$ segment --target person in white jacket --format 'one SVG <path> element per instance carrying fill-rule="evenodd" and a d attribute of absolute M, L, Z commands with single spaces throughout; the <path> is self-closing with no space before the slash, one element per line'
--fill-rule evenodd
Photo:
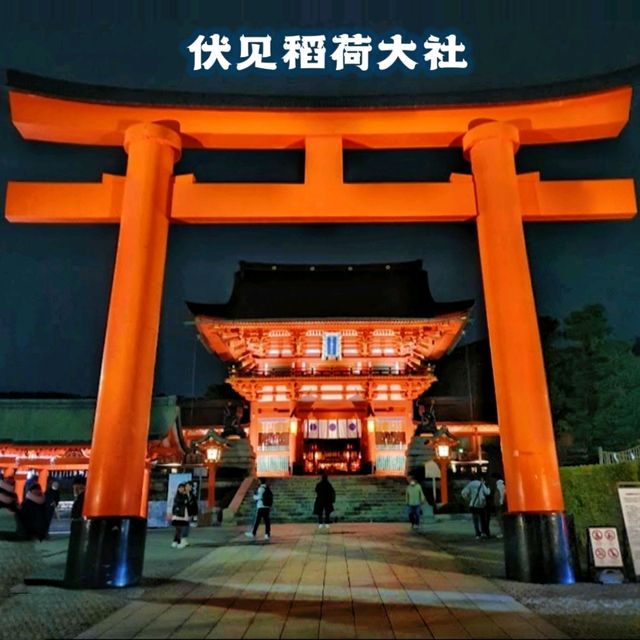
<path fill-rule="evenodd" d="M 461 493 L 462 497 L 468 501 L 473 521 L 476 537 L 478 539 L 485 537 L 490 537 L 489 524 L 489 513 L 487 507 L 487 501 L 491 492 L 489 487 L 486 483 L 484 475 L 478 479 L 470 481 L 464 488 Z"/>
<path fill-rule="evenodd" d="M 502 538 L 504 534 L 504 524 L 503 520 L 506 509 L 505 488 L 505 484 L 501 474 L 496 473 L 492 476 L 495 482 L 494 493 L 491 497 L 492 501 L 492 510 L 498 523 L 498 525 L 500 532 L 495 536 L 498 538 Z"/>
<path fill-rule="evenodd" d="M 256 502 L 256 515 L 254 525 L 252 531 L 246 532 L 245 535 L 250 538 L 255 538 L 260 522 L 264 519 L 265 529 L 264 539 L 269 541 L 271 532 L 270 513 L 270 509 L 272 502 L 272 495 L 271 491 L 268 487 L 265 479 L 260 479 L 260 485 L 253 497 Z M 271 495 L 271 500 L 267 497 Z"/>

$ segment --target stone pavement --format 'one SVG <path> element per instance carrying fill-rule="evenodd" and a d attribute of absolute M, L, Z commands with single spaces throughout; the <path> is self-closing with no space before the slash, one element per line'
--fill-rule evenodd
<path fill-rule="evenodd" d="M 32 576 L 59 579 L 64 575 L 68 535 L 53 535 L 50 540 L 38 543 L 0 541 L 0 640 L 14 640 L 25 637 L 35 640 L 50 638 L 72 638 L 124 606 L 147 590 L 168 582 L 174 576 L 207 554 L 214 548 L 229 541 L 238 532 L 217 528 L 194 528 L 189 535 L 195 545 L 182 550 L 173 550 L 169 546 L 173 533 L 169 530 L 152 530 L 148 533 L 145 554 L 144 578 L 140 586 L 122 589 L 86 590 L 69 590 L 54 586 L 24 585 L 23 578 Z"/>
<path fill-rule="evenodd" d="M 160 585 L 143 590 L 117 611 L 77 637 L 84 638 L 496 638 L 564 638 L 564 634 L 501 590 L 495 583 L 481 576 L 462 573 L 456 559 L 421 535 L 411 532 L 406 524 L 343 524 L 333 525 L 329 532 L 308 524 L 276 525 L 272 541 L 248 540 L 241 531 Z"/>
<path fill-rule="evenodd" d="M 502 590 L 573 638 L 609 639 L 614 638 L 640 638 L 640 583 L 632 581 L 621 584 L 601 584 L 585 581 L 571 585 L 523 583 L 505 580 L 504 551 L 501 539 L 475 541 L 471 522 L 458 519 L 450 519 L 424 525 L 421 530 L 422 534 L 444 551 L 456 557 L 459 569 L 465 572 L 490 578 Z"/>

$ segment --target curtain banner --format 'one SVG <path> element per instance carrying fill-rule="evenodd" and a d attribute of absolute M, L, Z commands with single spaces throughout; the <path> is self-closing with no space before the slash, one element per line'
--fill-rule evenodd
<path fill-rule="evenodd" d="M 303 433 L 305 439 L 336 439 L 361 438 L 362 428 L 360 419 L 353 418 L 351 419 L 308 419 L 303 421 Z"/>

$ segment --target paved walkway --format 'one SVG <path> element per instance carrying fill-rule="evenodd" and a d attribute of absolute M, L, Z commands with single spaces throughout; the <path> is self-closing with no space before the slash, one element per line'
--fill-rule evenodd
<path fill-rule="evenodd" d="M 181 571 L 170 582 L 144 591 L 125 606 L 78 637 L 83 638 L 496 638 L 565 638 L 564 634 L 499 589 L 495 584 L 480 576 L 461 573 L 455 558 L 434 546 L 428 539 L 411 532 L 405 524 L 344 524 L 333 525 L 330 533 L 311 525 L 277 525 L 271 542 L 247 540 L 241 533 Z"/>

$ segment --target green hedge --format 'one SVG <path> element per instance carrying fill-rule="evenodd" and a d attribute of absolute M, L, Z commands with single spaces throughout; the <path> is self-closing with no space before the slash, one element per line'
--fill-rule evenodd
<path fill-rule="evenodd" d="M 560 471 L 566 512 L 573 515 L 578 542 L 578 550 L 581 564 L 586 565 L 587 549 L 586 528 L 592 526 L 616 526 L 622 541 L 623 539 L 624 525 L 616 486 L 617 482 L 637 482 L 640 478 L 640 461 L 634 461 L 608 465 L 589 465 L 569 467 L 562 467 Z"/>

